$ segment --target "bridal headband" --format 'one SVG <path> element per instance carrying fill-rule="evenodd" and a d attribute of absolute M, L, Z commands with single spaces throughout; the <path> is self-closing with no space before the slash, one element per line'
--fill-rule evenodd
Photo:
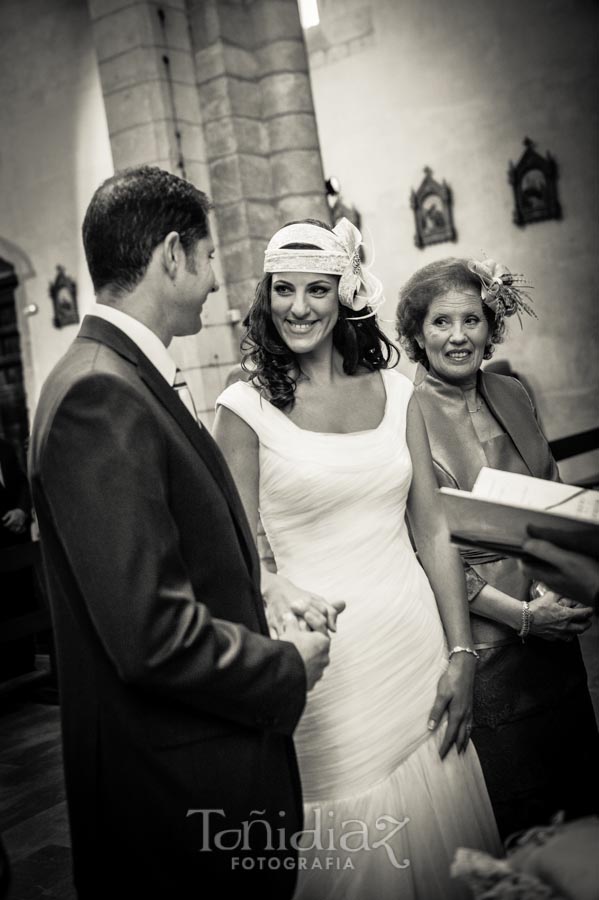
<path fill-rule="evenodd" d="M 515 276 L 504 266 L 491 259 L 480 261 L 472 259 L 468 261 L 468 269 L 481 280 L 481 297 L 483 301 L 495 314 L 499 320 L 517 314 L 522 326 L 521 312 L 537 318 L 531 305 L 532 299 L 526 291 L 533 286 L 525 283 L 522 276 Z"/>
<path fill-rule="evenodd" d="M 382 282 L 362 265 L 359 253 L 362 237 L 360 232 L 347 218 L 341 218 L 332 231 L 310 223 L 297 223 L 284 226 L 271 239 L 265 252 L 264 273 L 303 272 L 340 275 L 339 288 L 339 300 L 344 306 L 359 312 L 369 306 L 371 311 L 364 315 L 351 317 L 352 320 L 369 318 L 376 315 L 376 311 L 384 302 Z M 289 244 L 310 244 L 319 249 L 293 249 L 285 246 Z"/>

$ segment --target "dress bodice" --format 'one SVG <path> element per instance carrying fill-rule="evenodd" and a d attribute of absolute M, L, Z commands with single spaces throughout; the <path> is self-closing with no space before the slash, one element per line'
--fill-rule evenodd
<path fill-rule="evenodd" d="M 310 431 L 296 426 L 286 415 L 260 396 L 257 390 L 245 382 L 237 382 L 220 395 L 217 402 L 230 409 L 246 421 L 259 437 L 260 471 L 259 506 L 262 521 L 280 572 L 306 587 L 306 578 L 316 562 L 322 563 L 324 554 L 328 559 L 352 555 L 366 565 L 381 552 L 380 541 L 387 547 L 406 541 L 404 515 L 412 472 L 411 462 L 406 442 L 406 417 L 412 386 L 407 378 L 395 371 L 381 370 L 387 400 L 382 420 L 376 428 L 353 433 L 327 433 Z"/>

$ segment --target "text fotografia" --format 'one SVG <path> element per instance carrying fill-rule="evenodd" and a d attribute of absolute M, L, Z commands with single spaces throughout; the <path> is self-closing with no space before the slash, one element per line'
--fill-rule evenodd
<path fill-rule="evenodd" d="M 410 820 L 407 816 L 401 820 L 389 815 L 379 815 L 374 824 L 375 834 L 371 835 L 372 824 L 359 819 L 343 820 L 341 832 L 331 827 L 323 827 L 321 810 L 317 807 L 314 811 L 314 827 L 290 834 L 283 828 L 274 828 L 271 822 L 263 818 L 266 810 L 252 810 L 248 819 L 241 822 L 239 827 L 217 831 L 218 818 L 226 818 L 225 810 L 221 809 L 189 809 L 186 816 L 200 816 L 202 825 L 202 842 L 198 852 L 253 853 L 252 834 L 259 843 L 261 851 L 279 853 L 293 849 L 301 855 L 297 860 L 294 854 L 288 857 L 268 856 L 233 857 L 231 863 L 233 868 L 265 868 L 332 869 L 353 868 L 351 853 L 383 851 L 392 865 L 400 870 L 410 866 L 409 859 L 398 860 L 391 842 L 395 835 L 403 829 Z M 326 854 L 322 859 L 317 856 L 317 851 Z M 330 810 L 326 815 L 331 818 L 335 815 Z M 340 858 L 342 853 L 346 854 L 345 860 Z M 286 815 L 281 811 L 280 816 Z"/>
<path fill-rule="evenodd" d="M 314 870 L 333 870 L 338 871 L 348 869 L 354 870 L 354 864 L 352 858 L 347 855 L 344 860 L 339 857 L 325 856 L 322 860 L 317 856 L 310 859 L 301 856 L 297 858 L 293 856 L 280 857 L 248 856 L 244 857 L 234 856 L 231 860 L 231 868 L 245 870 L 277 870 L 281 868 L 288 870 L 296 869 L 301 871 Z"/>

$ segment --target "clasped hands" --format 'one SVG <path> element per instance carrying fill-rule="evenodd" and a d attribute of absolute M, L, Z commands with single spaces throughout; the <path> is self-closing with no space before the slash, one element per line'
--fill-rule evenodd
<path fill-rule="evenodd" d="M 337 616 L 346 607 L 343 600 L 328 601 L 318 595 L 300 588 L 281 575 L 270 574 L 265 578 L 263 591 L 266 607 L 266 615 L 271 637 L 282 638 L 287 630 L 296 623 L 301 630 L 318 632 L 328 638 L 330 632 L 335 632 Z"/>
<path fill-rule="evenodd" d="M 266 572 L 263 578 L 263 594 L 266 606 L 266 615 L 271 637 L 293 643 L 300 655 L 305 666 L 307 691 L 310 691 L 321 677 L 329 661 L 330 633 L 336 631 L 336 616 L 346 607 L 343 601 L 329 602 L 317 595 L 299 588 L 283 577 Z"/>

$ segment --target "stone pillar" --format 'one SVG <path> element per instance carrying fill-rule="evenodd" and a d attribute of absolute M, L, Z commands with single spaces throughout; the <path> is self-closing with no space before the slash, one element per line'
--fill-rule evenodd
<path fill-rule="evenodd" d="M 207 175 L 203 136 L 184 0 L 170 0 L 164 4 L 131 0 L 88 0 L 115 169 L 145 163 L 156 165 L 187 177 L 199 185 L 206 182 Z"/>
<path fill-rule="evenodd" d="M 240 310 L 242 317 L 253 297 L 255 286 L 262 273 L 263 253 L 269 237 L 284 221 L 309 216 L 329 220 L 304 42 L 296 0 L 187 0 L 208 161 L 221 239 L 221 250 L 230 306 Z"/>
<path fill-rule="evenodd" d="M 88 0 L 98 61 L 115 170 L 139 164 L 156 165 L 188 179 L 208 194 L 212 194 L 190 40 L 188 19 L 184 0 L 170 0 L 164 3 L 146 2 L 138 0 Z M 190 386 L 202 421 L 210 426 L 213 416 L 214 399 L 224 386 L 226 374 L 238 359 L 238 340 L 228 320 L 228 305 L 222 272 L 218 272 L 222 290 L 209 298 L 203 314 L 204 330 L 201 335 L 175 340 L 171 349 Z M 213 227 L 215 241 L 218 245 L 218 235 Z"/>
<path fill-rule="evenodd" d="M 273 199 L 279 226 L 288 220 L 310 217 L 330 222 L 330 213 L 325 194 L 324 179 L 304 37 L 300 21 L 297 0 L 254 0 L 253 6 L 257 57 L 259 61 L 262 116 L 268 135 L 273 185 Z"/>
<path fill-rule="evenodd" d="M 251 6 L 243 2 L 215 0 L 187 0 L 196 65 L 196 74 L 203 119 L 207 158 L 213 189 L 217 220 L 222 238 L 220 247 L 231 307 L 246 311 L 261 270 L 261 257 L 265 243 L 276 228 L 276 219 L 272 203 L 273 188 L 270 165 L 268 135 L 262 117 L 258 62 L 254 49 L 253 18 Z"/>

